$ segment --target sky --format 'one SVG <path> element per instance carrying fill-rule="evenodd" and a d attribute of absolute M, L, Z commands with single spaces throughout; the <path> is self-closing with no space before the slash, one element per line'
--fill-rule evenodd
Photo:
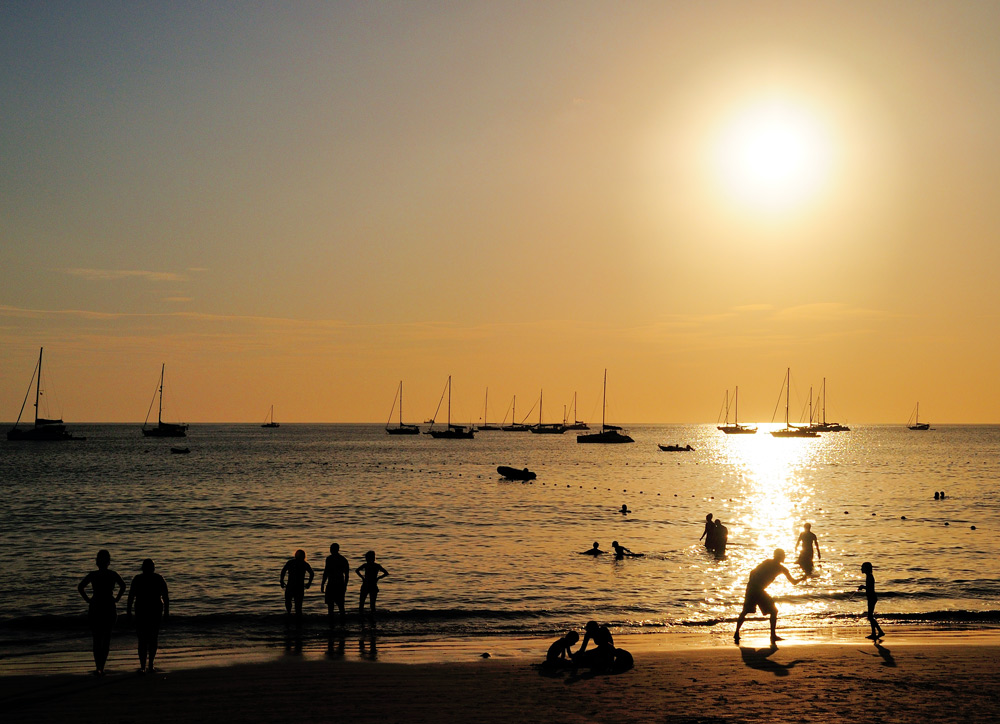
<path fill-rule="evenodd" d="M 727 390 L 740 386 L 740 421 L 773 419 L 786 369 L 791 368 L 793 421 L 826 379 L 828 417 L 852 423 L 904 423 L 919 400 L 922 419 L 939 423 L 1000 423 L 998 247 L 1000 159 L 1000 5 L 993 2 L 575 2 L 540 3 L 7 2 L 0 14 L 0 419 L 16 419 L 42 346 L 46 412 L 77 422 L 142 421 L 166 364 L 165 420 L 196 422 L 262 421 L 272 404 L 280 422 L 382 422 L 402 381 L 407 422 L 432 417 L 449 374 L 453 377 L 452 419 L 479 422 L 489 388 L 488 421 L 499 421 L 515 394 L 520 418 L 544 392 L 546 421 L 558 421 L 576 392 L 579 418 L 600 420 L 603 370 L 607 369 L 609 422 L 716 422 Z"/>

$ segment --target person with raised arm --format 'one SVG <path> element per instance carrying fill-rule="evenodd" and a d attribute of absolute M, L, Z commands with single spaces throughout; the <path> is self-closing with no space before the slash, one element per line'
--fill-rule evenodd
<path fill-rule="evenodd" d="M 734 636 L 734 640 L 738 643 L 740 639 L 740 630 L 748 614 L 752 614 L 759 608 L 761 613 L 770 615 L 771 642 L 781 640 L 776 633 L 777 608 L 773 600 L 765 589 L 780 575 L 784 575 L 791 583 L 796 584 L 804 580 L 805 576 L 797 579 L 792 577 L 787 568 L 782 565 L 785 558 L 785 551 L 779 548 L 774 551 L 773 557 L 759 564 L 750 574 L 742 610 L 738 618 Z"/>

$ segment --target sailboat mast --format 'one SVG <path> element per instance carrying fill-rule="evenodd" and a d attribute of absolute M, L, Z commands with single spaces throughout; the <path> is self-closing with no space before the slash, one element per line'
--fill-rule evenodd
<path fill-rule="evenodd" d="M 738 385 L 735 389 L 734 402 L 734 424 L 738 426 Z"/>
<path fill-rule="evenodd" d="M 602 432 L 606 429 L 606 381 L 607 371 L 605 368 L 604 375 L 603 385 L 602 400 Z"/>
<path fill-rule="evenodd" d="M 399 422 L 401 428 L 402 426 L 402 379 L 399 386 Z"/>
<path fill-rule="evenodd" d="M 158 425 L 162 423 L 162 398 L 163 386 L 165 363 L 161 363 L 161 377 L 158 396 L 159 397 L 158 418 Z"/>
<path fill-rule="evenodd" d="M 826 424 L 826 380 L 824 376 L 823 381 L 822 409 L 822 421 L 825 426 Z"/>
<path fill-rule="evenodd" d="M 786 410 L 785 414 L 786 424 L 786 428 L 790 427 L 789 420 L 789 410 L 790 378 L 790 367 L 786 369 Z"/>
<path fill-rule="evenodd" d="M 38 422 L 38 418 L 40 395 L 40 383 L 42 372 L 42 362 L 43 348 L 40 348 L 38 366 L 38 371 L 36 379 L 36 385 L 35 414 L 35 425 L 37 426 Z"/>
<path fill-rule="evenodd" d="M 450 430 L 451 426 L 450 418 L 451 400 L 451 377 L 449 374 L 448 383 L 448 414 L 447 412 L 448 427 Z"/>

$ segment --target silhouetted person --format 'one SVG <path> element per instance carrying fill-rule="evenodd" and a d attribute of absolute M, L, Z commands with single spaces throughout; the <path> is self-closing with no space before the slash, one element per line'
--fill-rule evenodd
<path fill-rule="evenodd" d="M 714 531 L 713 514 L 710 513 L 706 515 L 704 529 L 702 534 L 699 538 L 700 542 L 703 538 L 705 542 L 704 544 L 707 549 L 713 550 L 712 542 Z"/>
<path fill-rule="evenodd" d="M 344 625 L 345 615 L 345 602 L 346 590 L 349 580 L 350 570 L 348 560 L 343 556 L 339 554 L 339 544 L 333 543 L 330 547 L 330 554 L 326 559 L 321 581 L 321 592 L 325 592 L 325 599 L 328 609 L 328 616 L 332 625 L 335 607 L 339 609 L 340 625 Z"/>
<path fill-rule="evenodd" d="M 754 613 L 758 607 L 763 614 L 768 614 L 770 618 L 771 642 L 781 640 L 776 634 L 777 608 L 772 599 L 765 590 L 775 579 L 779 575 L 784 575 L 792 584 L 797 584 L 806 577 L 797 579 L 793 578 L 787 568 L 782 565 L 785 558 L 785 552 L 781 549 L 776 549 L 772 558 L 761 563 L 750 573 L 742 611 L 738 618 L 733 640 L 738 642 L 740 637 L 739 633 L 747 615 Z"/>
<path fill-rule="evenodd" d="M 884 636 L 884 633 L 874 616 L 875 607 L 878 599 L 875 587 L 875 580 L 873 574 L 873 565 L 869 562 L 864 562 L 861 567 L 862 572 L 866 575 L 865 584 L 859 585 L 858 590 L 865 590 L 867 601 L 867 618 L 871 627 L 871 633 L 867 638 L 875 640 Z"/>
<path fill-rule="evenodd" d="M 366 597 L 368 598 L 371 616 L 373 621 L 376 613 L 376 602 L 378 591 L 378 581 L 389 574 L 380 564 L 376 563 L 376 553 L 370 549 L 365 555 L 365 563 L 358 567 L 355 571 L 362 580 L 359 604 L 359 614 L 363 617 Z"/>
<path fill-rule="evenodd" d="M 629 549 L 619 544 L 617 540 L 612 542 L 612 547 L 615 553 L 615 560 L 622 560 L 626 557 L 641 557 L 645 554 L 639 553 L 634 553 Z"/>
<path fill-rule="evenodd" d="M 621 505 L 620 513 L 624 515 L 628 514 L 631 512 L 628 508 L 626 504 Z"/>
<path fill-rule="evenodd" d="M 726 554 L 726 549 L 728 541 L 728 528 L 724 526 L 721 519 L 716 519 L 715 522 L 712 542 L 713 542 L 712 550 L 716 559 L 723 559 Z"/>
<path fill-rule="evenodd" d="M 934 499 L 937 500 L 941 499 L 940 498 L 940 493 L 936 491 L 935 491 L 934 495 Z"/>
<path fill-rule="evenodd" d="M 102 549 L 97 553 L 96 562 L 98 570 L 88 573 L 78 586 L 79 593 L 89 605 L 88 618 L 93 634 L 93 653 L 96 669 L 95 674 L 103 675 L 110 648 L 112 629 L 117 617 L 116 605 L 125 591 L 125 583 L 119 574 L 109 568 L 110 562 L 110 552 Z M 89 597 L 85 589 L 88 585 L 93 589 Z"/>
<path fill-rule="evenodd" d="M 306 561 L 306 553 L 300 549 L 295 552 L 294 557 L 288 560 L 281 570 L 280 579 L 280 585 L 285 591 L 285 601 L 286 613 L 290 615 L 294 601 L 296 619 L 300 619 L 301 615 L 305 589 L 310 587 L 314 577 L 314 572 L 312 568 Z M 308 581 L 304 580 L 308 573 Z M 288 580 L 286 585 L 286 574 Z"/>
<path fill-rule="evenodd" d="M 798 555 L 796 562 L 803 570 L 805 573 L 810 574 L 813 572 L 813 555 L 814 551 L 819 561 L 822 558 L 817 536 L 811 532 L 811 524 L 807 522 L 803 524 L 803 531 L 800 535 L 796 544 L 796 548 Z"/>
<path fill-rule="evenodd" d="M 545 666 L 552 668 L 557 668 L 562 666 L 571 664 L 573 653 L 571 649 L 579 640 L 579 635 L 574 631 L 569 631 L 566 635 L 558 639 L 550 645 L 546 655 Z"/>
<path fill-rule="evenodd" d="M 588 550 L 580 552 L 580 554 L 585 555 L 589 555 L 593 556 L 602 555 L 606 553 L 599 549 L 599 543 L 595 541 L 592 548 Z"/>
<path fill-rule="evenodd" d="M 169 602 L 167 586 L 163 577 L 155 572 L 155 563 L 147 558 L 142 563 L 142 572 L 134 577 L 131 582 L 127 602 L 127 614 L 131 618 L 135 603 L 135 626 L 138 643 L 138 654 L 140 662 L 140 673 L 154 672 L 154 661 L 158 646 L 158 635 L 161 622 L 169 617 Z"/>
<path fill-rule="evenodd" d="M 574 668 L 579 667 L 600 670 L 609 670 L 613 667 L 615 660 L 615 649 L 612 635 L 607 625 L 600 625 L 595 621 L 590 621 L 586 624 L 584 638 L 580 648 L 572 657 Z M 587 650 L 590 642 L 594 642 L 594 648 Z"/>

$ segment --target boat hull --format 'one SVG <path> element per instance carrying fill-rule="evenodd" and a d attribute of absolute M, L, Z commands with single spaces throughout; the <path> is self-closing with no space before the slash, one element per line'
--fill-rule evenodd
<path fill-rule="evenodd" d="M 536 479 L 537 475 L 526 468 L 522 469 L 519 469 L 508 466 L 497 466 L 497 472 L 504 478 L 510 480 L 530 481 Z"/>
<path fill-rule="evenodd" d="M 412 426 L 407 425 L 393 428 L 386 427 L 386 432 L 390 435 L 416 435 L 420 433 L 419 427 L 414 425 Z"/>
<path fill-rule="evenodd" d="M 431 430 L 427 432 L 435 439 L 474 439 L 474 431 L 470 430 Z"/>
<path fill-rule="evenodd" d="M 758 428 L 754 428 L 741 425 L 723 425 L 716 428 L 728 435 L 737 434 L 756 434 Z"/>
<path fill-rule="evenodd" d="M 55 441 L 76 440 L 83 440 L 86 438 L 75 436 L 67 431 L 64 425 L 45 425 L 29 428 L 19 428 L 15 427 L 7 432 L 7 441 L 16 441 L 51 442 Z"/>
<path fill-rule="evenodd" d="M 145 437 L 164 438 L 175 438 L 186 437 L 187 425 L 180 424 L 160 423 L 157 427 L 147 428 L 142 428 L 142 433 Z"/>
<path fill-rule="evenodd" d="M 577 443 L 582 444 L 617 444 L 634 443 L 634 440 L 629 436 L 615 430 L 607 430 L 600 432 L 577 436 Z"/>

